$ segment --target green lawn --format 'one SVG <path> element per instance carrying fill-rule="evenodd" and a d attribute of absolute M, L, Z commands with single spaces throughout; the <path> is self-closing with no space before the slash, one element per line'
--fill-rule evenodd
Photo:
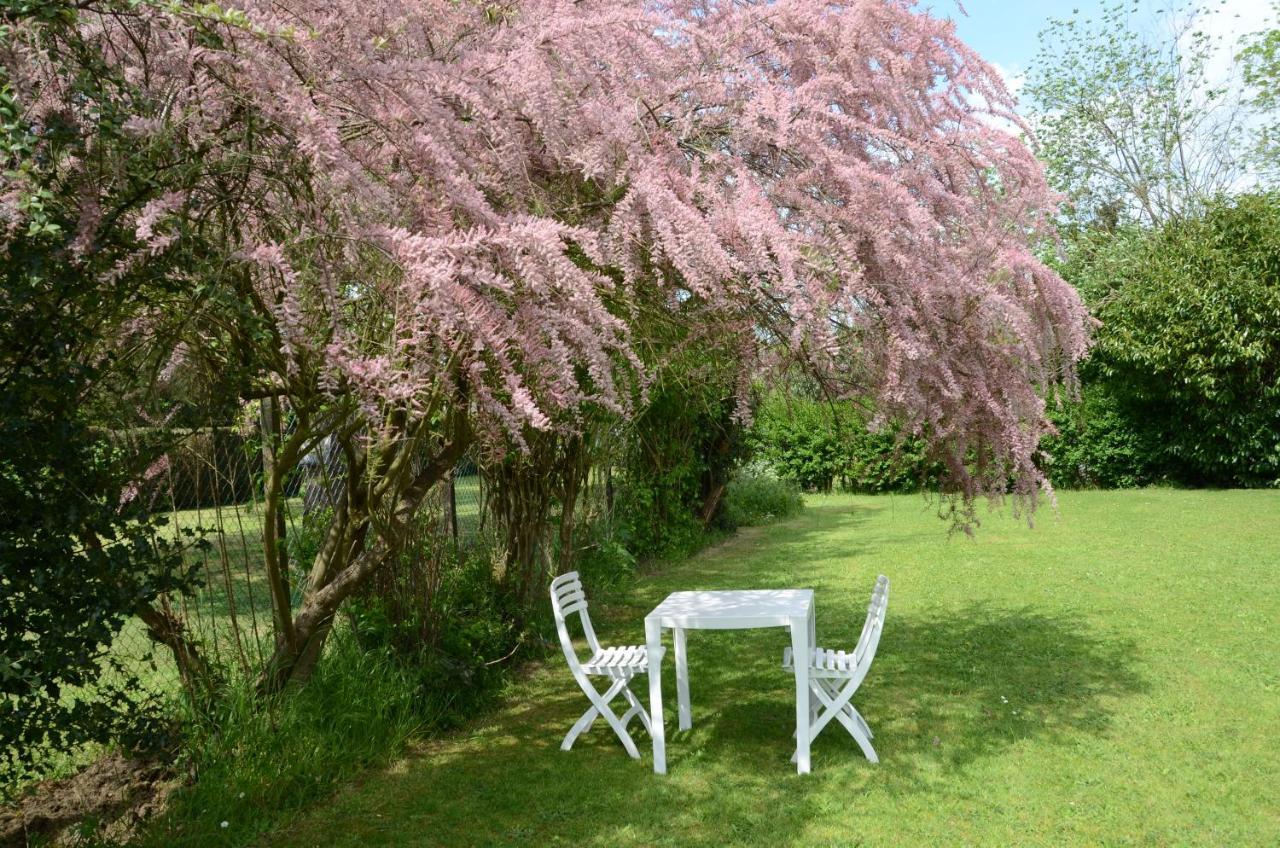
<path fill-rule="evenodd" d="M 778 664 L 786 638 L 780 630 L 690 634 L 694 729 L 675 732 L 674 687 L 667 664 L 668 777 L 652 774 L 645 733 L 636 734 L 646 758 L 630 761 L 601 721 L 567 754 L 557 749 L 563 734 L 586 705 L 561 661 L 549 661 L 509 687 L 497 709 L 318 805 L 266 843 L 303 846 L 479 845 L 706 846 L 737 845 L 1280 845 L 1280 492 L 1147 491 L 1063 493 L 1058 515 L 1042 510 L 1033 530 L 1007 516 L 988 515 L 975 539 L 948 536 L 934 509 L 915 497 L 815 497 L 799 519 L 739 535 L 723 546 L 639 580 L 629 595 L 596 606 L 595 620 L 605 642 L 641 641 L 643 614 L 675 589 L 808 586 L 817 590 L 819 641 L 852 645 L 876 573 L 892 577 L 891 603 L 879 655 L 856 703 L 873 728 L 882 764 L 872 767 L 835 723 L 814 743 L 813 774 L 799 778 L 789 764 L 794 691 Z"/>

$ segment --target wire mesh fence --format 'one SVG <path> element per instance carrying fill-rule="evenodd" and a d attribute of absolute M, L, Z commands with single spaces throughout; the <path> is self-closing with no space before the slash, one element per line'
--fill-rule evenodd
<path fill-rule="evenodd" d="M 187 542 L 184 557 L 196 569 L 200 585 L 189 595 L 163 598 L 162 603 L 180 619 L 213 665 L 250 674 L 262 668 L 274 648 L 273 612 L 264 551 L 264 523 L 268 518 L 263 489 L 264 471 L 261 434 L 251 428 L 211 427 L 177 434 L 177 443 L 152 469 L 145 493 L 150 511 L 165 516 L 164 535 Z M 286 479 L 281 507 L 276 517 L 283 540 L 294 612 L 301 603 L 312 559 L 344 481 L 345 468 L 340 453 L 326 440 L 301 459 L 295 472 Z M 468 457 L 422 501 L 422 525 L 456 548 L 465 548 L 483 531 L 485 488 L 478 464 Z M 133 618 L 122 628 L 110 650 L 111 659 L 148 692 L 162 695 L 180 691 L 181 677 L 171 654 L 155 645 L 141 621 Z"/>

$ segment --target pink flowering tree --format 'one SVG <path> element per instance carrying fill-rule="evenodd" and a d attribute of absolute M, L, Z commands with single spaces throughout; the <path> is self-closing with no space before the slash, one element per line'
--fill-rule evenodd
<path fill-rule="evenodd" d="M 673 321 L 696 316 L 702 331 L 738 339 L 743 378 L 801 364 L 837 395 L 869 403 L 879 422 L 924 439 L 946 467 L 959 503 L 1010 493 L 1031 504 L 1044 483 L 1034 461 L 1048 396 L 1071 378 L 1087 343 L 1086 314 L 1072 289 L 1036 259 L 1031 247 L 1050 237 L 1053 203 L 1040 166 L 1016 135 L 1012 100 L 992 68 L 957 39 L 951 24 L 918 11 L 910 0 L 634 3 L 623 0 L 527 0 L 497 4 L 420 0 L 366 3 L 359 13 L 320 0 L 246 1 L 237 13 L 143 5 L 128 15 L 84 14 L 118 62 L 155 94 L 156 110 L 135 119 L 135 132 L 220 138 L 209 160 L 241 157 L 186 194 L 158 199 L 137 222 L 140 237 L 162 238 L 166 218 L 219 204 L 218 225 L 244 274 L 240 293 L 261 332 L 228 315 L 226 332 L 259 366 L 245 396 L 287 398 L 299 424 L 272 447 L 266 499 L 274 510 L 286 474 L 323 438 L 335 439 L 350 471 L 334 517 L 295 609 L 273 521 L 265 539 L 279 642 L 262 682 L 269 688 L 308 674 L 339 604 L 397 552 L 397 542 L 425 495 L 466 449 L 521 450 L 534 432 L 574 432 L 589 410 L 627 416 L 641 400 L 651 365 L 636 352 L 636 304 L 666 303 Z"/>

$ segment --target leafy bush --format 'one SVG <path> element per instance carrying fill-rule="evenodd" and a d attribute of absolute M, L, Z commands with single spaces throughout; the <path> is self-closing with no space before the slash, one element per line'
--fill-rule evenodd
<path fill-rule="evenodd" d="M 619 474 L 614 503 L 614 524 L 619 540 L 637 559 L 680 556 L 691 553 L 704 543 L 707 529 L 723 529 L 723 496 L 734 466 L 745 453 L 744 430 L 735 418 L 736 400 L 732 395 L 721 396 L 713 384 L 696 395 L 689 394 L 686 386 L 652 392 L 649 405 L 631 426 L 623 465 Z"/>
<path fill-rule="evenodd" d="M 919 440 L 909 439 L 901 443 L 892 433 L 873 433 L 868 430 L 861 415 L 851 404 L 820 401 L 804 397 L 772 394 L 762 403 L 749 438 L 753 454 L 766 463 L 779 475 L 810 491 L 829 491 L 836 486 L 849 490 L 870 493 L 912 491 L 937 480 L 940 469 L 929 462 L 923 445 Z"/>
<path fill-rule="evenodd" d="M 810 491 L 830 491 L 836 482 L 846 478 L 852 466 L 847 418 L 827 405 L 802 397 L 788 397 L 774 393 L 768 396 L 759 408 L 750 436 L 753 454 L 764 461 L 781 476 Z"/>
<path fill-rule="evenodd" d="M 701 543 L 704 529 L 689 505 L 694 489 L 695 469 L 689 464 L 668 469 L 664 474 L 643 478 L 636 476 L 622 478 L 617 486 L 615 500 L 617 540 L 638 559 L 674 557 L 695 550 Z"/>
<path fill-rule="evenodd" d="M 759 525 L 796 514 L 803 508 L 803 501 L 795 482 L 785 481 L 767 471 L 759 469 L 746 469 L 734 477 L 727 490 L 725 507 L 726 521 L 734 527 Z"/>
<path fill-rule="evenodd" d="M 1062 273 L 1079 287 L 1100 322 L 1096 346 L 1082 373 L 1087 384 L 1101 389 L 1115 401 L 1105 411 L 1118 418 L 1092 431 L 1094 436 L 1126 429 L 1123 449 L 1101 444 L 1093 451 L 1119 458 L 1127 452 L 1141 452 L 1129 470 L 1107 472 L 1114 479 L 1166 478 L 1192 485 L 1269 486 L 1280 485 L 1280 196 L 1260 193 L 1217 202 L 1205 214 L 1149 231 L 1090 232 L 1074 243 Z"/>
<path fill-rule="evenodd" d="M 573 560 L 574 568 L 581 574 L 584 581 L 594 587 L 611 587 L 620 585 L 636 573 L 636 558 L 614 531 L 613 524 L 602 518 L 579 527 L 577 532 L 578 542 Z"/>
<path fill-rule="evenodd" d="M 431 540 L 409 547 L 400 568 L 385 568 L 345 609 L 356 642 L 368 652 L 388 652 L 410 672 L 425 699 L 451 692 L 460 710 L 486 694 L 486 687 L 506 670 L 500 665 L 526 640 L 516 623 L 526 618 L 495 577 L 495 560 L 500 559 L 490 545 L 482 544 L 459 550 L 449 543 L 432 545 Z"/>
<path fill-rule="evenodd" d="M 1041 467 L 1054 485 L 1063 488 L 1131 488 L 1152 484 L 1165 478 L 1159 439 L 1150 427 L 1128 415 L 1103 384 L 1086 386 L 1080 403 L 1052 410 L 1050 416 L 1060 434 L 1046 438 L 1041 445 L 1045 457 Z"/>

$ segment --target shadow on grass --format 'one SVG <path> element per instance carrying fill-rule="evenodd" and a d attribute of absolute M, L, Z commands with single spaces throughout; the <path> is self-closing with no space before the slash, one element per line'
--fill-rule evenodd
<path fill-rule="evenodd" d="M 976 604 L 960 609 L 894 617 L 892 607 L 871 673 L 853 700 L 876 734 L 874 742 L 889 784 L 913 785 L 913 771 L 925 765 L 960 770 L 977 759 L 996 755 L 1021 739 L 1036 738 L 1067 744 L 1083 735 L 1105 736 L 1115 700 L 1148 691 L 1148 684 L 1134 668 L 1137 649 L 1134 641 L 1102 633 L 1071 617 L 1047 614 L 1029 607 L 1012 609 Z M 699 688 L 753 693 L 748 699 L 728 700 L 714 721 L 709 744 L 730 756 L 735 744 L 758 737 L 767 726 L 772 737 L 794 725 L 790 702 L 779 702 L 794 690 L 760 692 L 761 677 L 752 672 L 721 672 L 709 667 Z M 842 728 L 832 723 L 814 745 L 814 769 L 861 754 Z M 853 611 L 827 606 L 833 618 L 854 621 Z M 853 634 L 845 642 L 831 638 L 833 647 L 853 649 Z"/>
<path fill-rule="evenodd" d="M 1146 690 L 1146 684 L 1134 668 L 1135 646 L 1074 619 L 1029 609 L 980 605 L 890 617 L 873 669 L 855 701 L 875 732 L 881 766 L 869 765 L 843 729 L 833 723 L 813 746 L 813 776 L 797 779 L 789 763 L 794 715 L 793 681 L 778 665 L 787 637 L 782 630 L 689 634 L 695 728 L 677 732 L 671 665 L 663 666 L 669 777 L 652 774 L 649 737 L 634 723 L 632 733 L 645 758 L 632 762 L 600 720 L 567 754 L 557 749 L 561 738 L 587 704 L 558 661 L 516 686 L 506 708 L 483 719 L 463 735 L 428 744 L 396 769 L 336 800 L 335 816 L 347 823 L 358 813 L 363 823 L 340 844 L 545 844 L 553 838 L 598 845 L 787 844 L 816 817 L 829 814 L 832 797 L 873 788 L 895 794 L 924 792 L 982 758 L 998 757 L 1020 740 L 1037 739 L 1068 745 L 1082 736 L 1106 736 L 1114 701 Z M 854 606 L 826 605 L 827 621 L 854 621 Z M 647 705 L 647 683 L 641 678 L 632 687 Z M 411 835 L 430 832 L 432 839 L 419 843 Z M 297 844 L 321 834 L 304 830 Z"/>

